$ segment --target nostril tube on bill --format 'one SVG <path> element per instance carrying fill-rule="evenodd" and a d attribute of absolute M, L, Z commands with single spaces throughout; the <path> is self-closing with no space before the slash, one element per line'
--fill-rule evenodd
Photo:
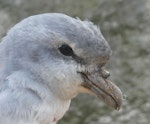
<path fill-rule="evenodd" d="M 106 70 L 102 70 L 102 77 L 106 79 L 110 76 L 110 72 L 109 72 Z"/>

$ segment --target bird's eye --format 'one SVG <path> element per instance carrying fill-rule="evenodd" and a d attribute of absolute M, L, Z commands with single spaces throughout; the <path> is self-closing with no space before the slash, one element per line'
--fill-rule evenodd
<path fill-rule="evenodd" d="M 74 54 L 72 49 L 69 45 L 65 44 L 63 44 L 63 45 L 59 47 L 59 50 L 63 55 L 68 56 L 72 56 Z"/>

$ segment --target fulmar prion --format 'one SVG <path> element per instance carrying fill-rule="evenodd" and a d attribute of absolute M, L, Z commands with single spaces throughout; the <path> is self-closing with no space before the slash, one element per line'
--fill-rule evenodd
<path fill-rule="evenodd" d="M 63 14 L 53 13 L 48 13 L 32 16 L 27 18 L 14 26 L 3 39 L 0 45 L 0 85 L 0 124 L 53 124 L 63 117 L 63 116 L 69 107 L 71 99 L 75 97 L 79 93 L 93 93 L 99 97 L 111 107 L 118 110 L 122 103 L 122 93 L 118 87 L 107 79 L 110 74 L 104 68 L 111 55 L 111 51 L 110 47 L 102 35 L 98 27 L 88 21 L 81 21 L 80 19 L 76 19 Z"/>

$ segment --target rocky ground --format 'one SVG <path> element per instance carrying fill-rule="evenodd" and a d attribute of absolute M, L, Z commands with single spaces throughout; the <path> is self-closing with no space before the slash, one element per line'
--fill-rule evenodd
<path fill-rule="evenodd" d="M 113 52 L 111 59 L 107 67 L 111 74 L 111 79 L 121 88 L 123 92 L 127 97 L 123 105 L 122 109 L 118 112 L 110 109 L 100 100 L 95 97 L 87 95 L 80 95 L 72 101 L 71 107 L 69 111 L 65 116 L 58 124 L 122 124 L 149 124 L 150 120 L 150 91 L 149 93 L 150 85 L 150 20 L 150 0 L 84 0 L 42 0 L 32 0 L 28 1 L 22 0 L 0 0 L 0 37 L 4 37 L 8 29 L 25 17 L 35 14 L 49 12 L 59 12 L 67 14 L 74 17 L 78 16 L 82 19 L 87 18 L 95 23 L 100 26 L 102 32 L 112 48 Z"/>

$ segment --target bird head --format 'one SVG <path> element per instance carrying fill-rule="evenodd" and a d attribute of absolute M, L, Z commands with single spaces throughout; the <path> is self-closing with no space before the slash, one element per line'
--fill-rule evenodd
<path fill-rule="evenodd" d="M 19 70 L 30 73 L 36 81 L 40 81 L 43 85 L 47 86 L 52 93 L 57 97 L 61 99 L 71 99 L 79 93 L 92 93 L 96 95 L 100 98 L 111 107 L 115 109 L 119 109 L 122 103 L 122 94 L 120 89 L 113 83 L 107 79 L 110 74 L 106 69 L 105 71 L 105 66 L 109 59 L 111 55 L 111 51 L 110 47 L 105 39 L 101 33 L 99 28 L 92 23 L 88 21 L 83 21 L 61 14 L 54 13 L 52 14 L 44 14 L 28 17 L 30 18 L 25 19 L 13 27 L 8 33 L 8 35 L 4 38 L 2 44 L 5 52 L 3 52 L 7 58 L 3 57 L 4 64 L 3 62 L 4 73 L 3 75 L 7 76 L 13 72 Z"/>

